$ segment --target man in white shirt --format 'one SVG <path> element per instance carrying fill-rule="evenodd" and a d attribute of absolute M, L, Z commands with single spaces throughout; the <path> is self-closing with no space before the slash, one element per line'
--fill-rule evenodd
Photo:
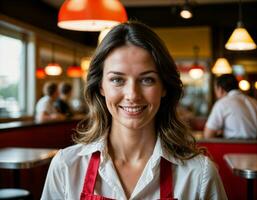
<path fill-rule="evenodd" d="M 44 95 L 38 102 L 36 106 L 36 121 L 41 122 L 43 122 L 53 120 L 60 120 L 65 119 L 65 116 L 57 112 L 57 111 L 54 106 L 54 102 L 55 102 L 59 94 L 58 91 L 58 87 L 56 83 L 52 82 L 47 82 L 44 86 L 43 90 L 44 94 Z"/>
<path fill-rule="evenodd" d="M 257 136 L 257 101 L 241 92 L 238 87 L 238 82 L 233 74 L 224 74 L 217 78 L 215 82 L 215 93 L 218 99 L 218 100 L 214 105 L 205 126 L 204 133 L 204 138 L 210 138 L 220 136 L 227 138 L 255 139 Z"/>

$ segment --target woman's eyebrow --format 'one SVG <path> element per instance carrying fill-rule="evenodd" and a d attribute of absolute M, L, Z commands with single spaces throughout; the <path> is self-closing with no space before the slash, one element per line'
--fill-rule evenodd
<path fill-rule="evenodd" d="M 120 75 L 124 75 L 126 74 L 118 71 L 110 71 L 106 74 L 111 74 Z"/>
<path fill-rule="evenodd" d="M 146 71 L 139 74 L 141 75 L 145 75 L 150 73 L 154 73 L 158 74 L 158 72 L 154 70 L 148 70 L 150 71 Z"/>
<path fill-rule="evenodd" d="M 118 71 L 109 71 L 107 74 L 123 75 L 125 75 L 125 73 Z M 154 73 L 158 74 L 158 72 L 154 70 L 151 70 L 147 71 L 140 73 L 140 76 L 145 75 L 150 73 Z"/>

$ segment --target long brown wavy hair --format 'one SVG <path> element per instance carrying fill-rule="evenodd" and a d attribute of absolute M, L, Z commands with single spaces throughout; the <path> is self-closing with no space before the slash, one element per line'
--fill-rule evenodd
<path fill-rule="evenodd" d="M 182 90 L 183 86 L 181 81 L 180 76 L 174 61 L 161 39 L 147 26 L 139 22 L 130 21 L 121 24 L 113 28 L 106 36 L 97 48 L 90 64 L 84 93 L 86 104 L 89 110 L 84 120 L 79 123 L 77 127 L 77 133 L 74 138 L 75 143 L 81 143 L 88 144 L 103 136 L 110 127 L 112 123 L 112 117 L 107 108 L 104 97 L 100 93 L 100 86 L 102 79 L 104 62 L 110 52 L 119 47 L 130 44 L 140 47 L 148 51 L 152 56 L 156 64 L 159 75 L 166 90 L 166 96 L 162 98 L 160 106 L 155 118 L 156 134 L 160 136 L 162 144 L 167 151 L 177 158 L 185 160 L 195 156 L 203 152 L 202 149 L 197 148 L 195 139 L 190 133 L 186 125 L 181 121 L 177 115 L 177 106 L 182 94 Z"/>

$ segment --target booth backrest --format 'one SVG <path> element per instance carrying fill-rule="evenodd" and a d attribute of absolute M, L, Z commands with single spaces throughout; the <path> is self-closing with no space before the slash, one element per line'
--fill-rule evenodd
<path fill-rule="evenodd" d="M 247 182 L 244 178 L 233 175 L 232 172 L 228 166 L 223 158 L 224 155 L 230 153 L 257 153 L 257 141 L 242 141 L 236 140 L 238 141 L 220 139 L 220 141 L 212 142 L 204 141 L 200 141 L 198 142 L 199 146 L 202 146 L 207 148 L 209 155 L 217 165 L 218 169 L 224 185 L 229 200 L 242 200 L 246 199 L 246 182 Z M 257 199 L 257 180 L 255 180 L 254 183 L 254 193 L 256 198 L 254 199 Z"/>

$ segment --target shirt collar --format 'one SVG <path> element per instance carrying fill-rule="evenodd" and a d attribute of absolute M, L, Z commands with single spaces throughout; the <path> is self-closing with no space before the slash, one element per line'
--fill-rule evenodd
<path fill-rule="evenodd" d="M 84 145 L 83 146 L 82 150 L 77 154 L 81 156 L 86 156 L 90 155 L 95 152 L 98 151 L 102 152 L 101 153 L 101 157 L 104 156 L 105 158 L 108 152 L 107 145 L 107 133 L 105 133 L 102 137 L 91 143 Z"/>
<path fill-rule="evenodd" d="M 96 141 L 89 144 L 85 145 L 79 153 L 80 156 L 90 155 L 95 152 L 98 151 L 102 152 L 101 153 L 101 160 L 105 160 L 109 157 L 108 153 L 108 149 L 107 142 L 108 135 L 106 132 L 106 134 Z M 162 157 L 172 163 L 178 165 L 182 164 L 179 160 L 175 158 L 161 145 L 161 141 L 160 137 L 158 137 L 155 145 L 153 153 L 150 159 L 152 163 L 159 162 L 161 157 Z"/>
<path fill-rule="evenodd" d="M 241 93 L 239 90 L 235 89 L 232 90 L 228 92 L 228 96 L 233 96 Z"/>
<path fill-rule="evenodd" d="M 162 157 L 172 163 L 177 165 L 181 164 L 181 162 L 173 156 L 165 149 L 161 143 L 161 140 L 159 136 L 157 139 L 157 141 L 153 152 L 152 159 L 153 159 L 152 162 L 159 162 L 160 158 Z"/>

